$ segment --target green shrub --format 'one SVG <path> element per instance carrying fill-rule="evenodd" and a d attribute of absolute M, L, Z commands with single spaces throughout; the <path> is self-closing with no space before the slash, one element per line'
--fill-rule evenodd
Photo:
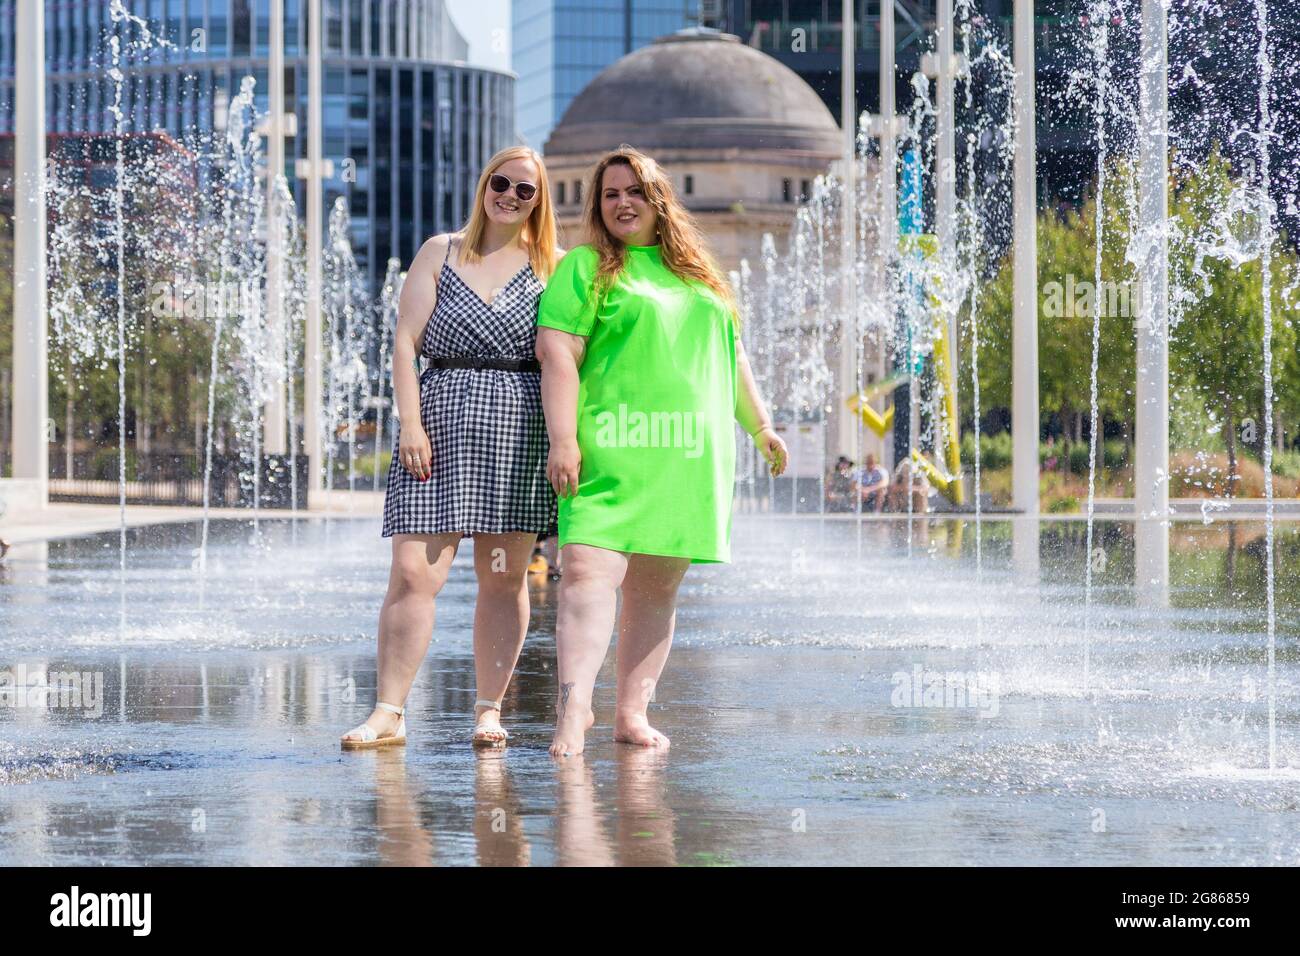
<path fill-rule="evenodd" d="M 981 469 L 999 470 L 1010 466 L 1012 445 L 1011 434 L 1005 431 L 989 435 L 980 435 L 980 447 Z M 963 464 L 973 467 L 975 456 L 974 434 L 970 432 L 963 435 L 960 448 Z"/>
<path fill-rule="evenodd" d="M 1272 461 L 1272 471 L 1279 476 L 1289 478 L 1300 478 L 1300 451 L 1294 450 L 1290 451 L 1275 452 Z"/>
<path fill-rule="evenodd" d="M 373 478 L 376 467 L 375 455 L 359 455 L 356 464 L 357 473 L 367 478 Z M 379 474 L 383 476 L 388 473 L 393 452 L 385 450 L 378 457 Z"/>
<path fill-rule="evenodd" d="M 1079 475 L 1087 475 L 1089 471 L 1089 458 L 1090 446 L 1088 442 L 1077 442 L 1070 445 L 1067 452 L 1070 472 Z"/>
<path fill-rule="evenodd" d="M 1089 441 L 1075 442 L 1064 440 L 1050 446 L 1045 443 L 1039 444 L 1039 467 L 1045 468 L 1048 457 L 1058 458 L 1057 469 L 1061 470 L 1063 461 L 1071 473 L 1086 476 L 1089 469 Z M 1005 431 L 990 435 L 981 435 L 981 467 L 990 471 L 1011 467 L 1012 451 L 1012 434 Z M 1100 452 L 1103 468 L 1121 468 L 1127 464 L 1125 443 L 1117 438 L 1103 442 Z M 964 465 L 973 466 L 974 458 L 974 433 L 967 432 L 963 435 L 961 443 L 961 454 Z M 1300 452 L 1295 453 L 1296 467 L 1300 469 Z"/>
<path fill-rule="evenodd" d="M 116 446 L 98 449 L 95 453 L 90 464 L 90 478 L 96 480 L 106 480 L 117 481 L 119 477 L 118 450 Z M 137 458 L 134 448 L 128 446 L 126 450 L 126 473 L 128 480 L 134 480 L 137 475 Z"/>
<path fill-rule="evenodd" d="M 1048 504 L 1047 509 L 1048 513 L 1067 513 L 1079 511 L 1079 502 L 1078 498 L 1072 495 L 1068 495 L 1054 500 Z"/>

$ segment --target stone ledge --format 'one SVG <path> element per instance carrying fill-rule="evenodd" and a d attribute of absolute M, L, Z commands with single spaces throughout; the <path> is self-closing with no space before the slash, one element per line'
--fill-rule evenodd
<path fill-rule="evenodd" d="M 24 479 L 0 478 L 0 522 L 13 523 L 25 515 L 44 511 L 47 506 L 46 483 L 38 479 Z"/>

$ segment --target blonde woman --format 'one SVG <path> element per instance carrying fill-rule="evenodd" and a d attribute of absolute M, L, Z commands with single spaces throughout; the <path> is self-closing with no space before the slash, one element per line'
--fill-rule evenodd
<path fill-rule="evenodd" d="M 394 390 L 401 422 L 387 484 L 382 535 L 393 539 L 390 580 L 378 623 L 377 705 L 366 721 L 340 738 L 344 750 L 404 744 L 406 736 L 405 701 L 432 637 L 436 600 L 463 537 L 472 537 L 477 590 L 473 637 L 477 687 L 475 745 L 503 745 L 508 735 L 500 723 L 501 704 L 525 638 L 530 612 L 526 573 L 536 539 L 554 528 L 556 503 L 545 473 L 547 444 L 540 393 L 540 368 L 534 356 L 538 299 L 556 259 L 556 227 L 542 158 L 528 147 L 511 147 L 494 155 L 479 178 L 470 219 L 461 232 L 427 239 L 409 267 L 401 293 L 393 359 Z"/>
<path fill-rule="evenodd" d="M 563 566 L 557 619 L 558 701 L 552 756 L 580 754 L 593 719 L 593 685 L 608 648 L 620 587 L 623 600 L 618 626 L 615 740 L 645 746 L 668 746 L 668 738 L 650 725 L 646 709 L 665 665 L 673 635 L 677 589 L 690 563 L 728 561 L 734 475 L 734 426 L 737 421 L 754 440 L 775 476 L 785 470 L 786 448 L 772 427 L 739 338 L 738 319 L 730 291 L 666 175 L 653 160 L 628 146 L 606 155 L 596 167 L 584 215 L 590 241 L 564 256 L 541 299 L 537 346 L 550 447 L 547 473 L 560 499 L 558 519 Z"/>

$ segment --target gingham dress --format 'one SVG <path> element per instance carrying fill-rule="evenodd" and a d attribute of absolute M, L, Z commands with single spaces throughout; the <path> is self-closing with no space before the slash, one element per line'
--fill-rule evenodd
<path fill-rule="evenodd" d="M 395 437 L 385 500 L 382 535 L 408 534 L 529 532 L 548 537 L 556 528 L 556 498 L 544 472 L 548 449 L 538 372 L 429 367 L 420 376 L 421 416 L 433 453 L 431 478 L 423 483 L 411 476 L 399 461 L 400 429 Z M 538 299 L 544 287 L 528 264 L 518 271 L 488 304 L 465 282 L 450 264 L 450 248 L 438 275 L 436 304 L 422 338 L 422 357 L 464 357 L 534 359 Z"/>

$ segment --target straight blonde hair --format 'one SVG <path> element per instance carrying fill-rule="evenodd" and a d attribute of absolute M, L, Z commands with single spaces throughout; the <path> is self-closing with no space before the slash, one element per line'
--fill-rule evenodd
<path fill-rule="evenodd" d="M 486 229 L 487 216 L 484 210 L 484 201 L 490 177 L 504 164 L 516 159 L 529 159 L 537 168 L 537 203 L 524 225 L 521 237 L 528 250 L 529 259 L 533 272 L 543 280 L 549 278 L 556 266 L 557 228 L 546 169 L 541 156 L 529 147 L 520 145 L 505 148 L 493 155 L 479 177 L 469 218 L 463 229 L 463 259 L 472 265 L 482 258 L 482 244 Z"/>

